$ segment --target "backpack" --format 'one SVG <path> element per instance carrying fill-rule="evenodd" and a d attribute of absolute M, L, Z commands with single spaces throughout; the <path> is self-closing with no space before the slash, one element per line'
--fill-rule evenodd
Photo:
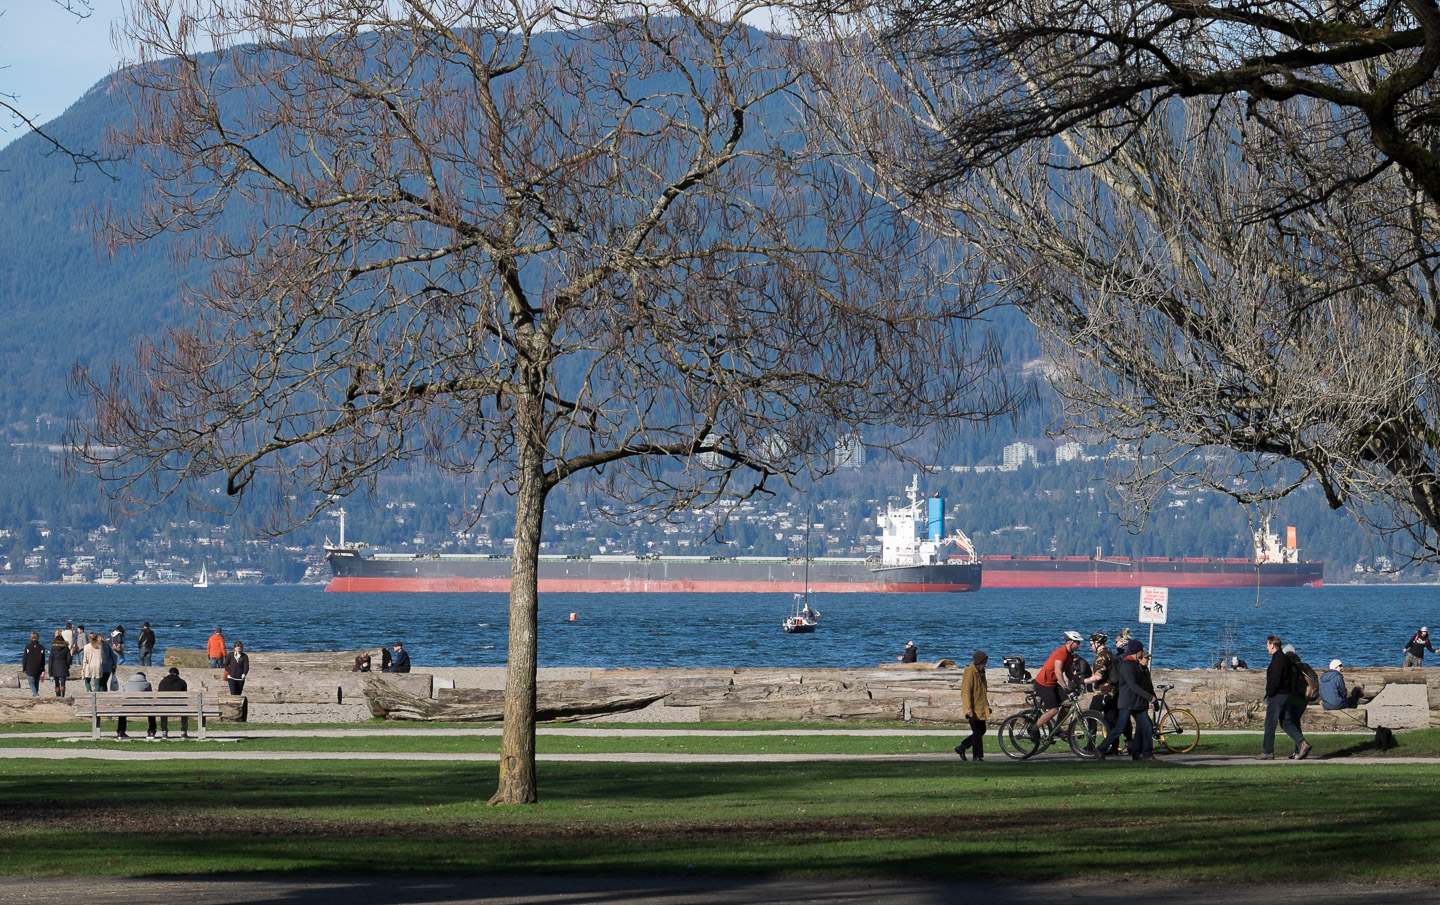
<path fill-rule="evenodd" d="M 1320 702 L 1320 690 L 1319 679 L 1313 668 L 1303 662 L 1292 665 L 1290 676 L 1290 691 L 1293 695 L 1303 698 L 1307 704 L 1315 704 Z"/>

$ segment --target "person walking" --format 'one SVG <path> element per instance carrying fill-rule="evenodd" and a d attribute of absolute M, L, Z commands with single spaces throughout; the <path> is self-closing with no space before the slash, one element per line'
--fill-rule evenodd
<path fill-rule="evenodd" d="M 72 641 L 71 648 L 72 660 L 82 658 L 84 650 L 90 645 L 90 637 L 83 624 L 79 624 L 76 628 Z"/>
<path fill-rule="evenodd" d="M 1307 756 L 1310 749 L 1298 727 L 1290 721 L 1290 692 L 1294 666 L 1283 650 L 1283 642 L 1278 636 L 1270 635 L 1266 639 L 1266 648 L 1271 657 L 1266 673 L 1265 695 L 1266 711 L 1261 753 L 1254 757 L 1258 760 L 1274 760 L 1275 731 L 1277 724 L 1290 736 L 1297 746 L 1297 756 L 1302 750 Z"/>
<path fill-rule="evenodd" d="M 1424 655 L 1427 650 L 1432 653 L 1436 652 L 1430 639 L 1427 627 L 1422 626 L 1402 650 L 1405 652 L 1404 667 L 1422 667 Z"/>
<path fill-rule="evenodd" d="M 100 639 L 98 633 L 90 633 L 83 648 L 82 675 L 86 691 L 101 691 L 100 682 L 102 659 Z"/>
<path fill-rule="evenodd" d="M 66 639 L 61 631 L 57 631 L 50 648 L 49 656 L 48 671 L 53 684 L 56 697 L 66 697 L 66 684 L 73 660 L 71 653 L 71 639 Z"/>
<path fill-rule="evenodd" d="M 1126 644 L 1124 658 L 1120 661 L 1117 673 L 1117 709 L 1116 724 L 1107 727 L 1106 738 L 1097 750 L 1096 758 L 1103 761 L 1110 753 L 1117 751 L 1121 737 L 1120 728 L 1133 717 L 1135 725 L 1131 758 L 1138 761 L 1154 761 L 1153 746 L 1153 728 L 1149 713 L 1155 695 L 1144 688 L 1139 658 L 1144 646 L 1138 639 L 1132 638 Z"/>
<path fill-rule="evenodd" d="M 143 625 L 137 640 L 137 647 L 139 655 L 139 665 L 144 666 L 151 666 L 153 650 L 156 642 L 155 634 L 147 620 Z"/>
<path fill-rule="evenodd" d="M 31 631 L 30 639 L 22 653 L 22 670 L 27 679 L 33 697 L 38 697 L 40 683 L 45 673 L 46 661 L 46 652 L 44 646 L 39 642 L 39 631 Z"/>
<path fill-rule="evenodd" d="M 972 734 L 954 749 L 963 761 L 967 759 L 966 751 L 971 749 L 975 762 L 984 761 L 983 741 L 990 715 L 990 708 L 988 700 L 988 683 L 985 670 L 989 655 L 979 649 L 973 653 L 972 664 L 966 667 L 962 679 L 962 706 Z"/>
<path fill-rule="evenodd" d="M 180 676 L 178 668 L 171 666 L 167 675 L 160 680 L 158 690 L 162 692 L 183 692 L 188 691 L 188 683 Z M 163 738 L 169 740 L 169 716 L 162 716 L 160 726 Z M 181 739 L 188 739 L 188 716 L 181 716 Z"/>
<path fill-rule="evenodd" d="M 229 686 L 230 695 L 242 695 L 245 681 L 248 676 L 249 666 L 248 655 L 245 654 L 242 642 L 235 641 L 233 651 L 224 661 L 225 678 Z"/>
<path fill-rule="evenodd" d="M 100 691 L 111 691 L 111 684 L 117 670 L 117 656 L 113 644 L 101 633 L 97 632 L 95 636 L 99 644 L 101 659 L 101 674 L 99 680 Z"/>
<path fill-rule="evenodd" d="M 1308 692 L 1305 676 L 1306 671 L 1314 672 L 1302 661 L 1295 646 L 1287 644 L 1282 650 L 1290 661 L 1292 668 L 1290 675 L 1290 694 L 1287 715 L 1296 732 L 1300 734 L 1300 739 L 1289 759 L 1304 759 L 1311 749 L 1308 741 L 1304 740 L 1302 723 L 1304 712 L 1308 704 Z"/>
<path fill-rule="evenodd" d="M 116 629 L 113 630 L 110 637 L 110 644 L 116 658 L 117 667 L 124 664 L 126 660 L 125 648 L 126 632 L 123 625 L 117 625 Z"/>

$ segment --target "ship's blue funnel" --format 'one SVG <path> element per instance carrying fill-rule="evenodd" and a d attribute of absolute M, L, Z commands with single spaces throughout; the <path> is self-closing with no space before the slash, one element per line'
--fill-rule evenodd
<path fill-rule="evenodd" d="M 929 497 L 928 502 L 928 541 L 939 542 L 944 536 L 944 502 L 942 497 Z"/>

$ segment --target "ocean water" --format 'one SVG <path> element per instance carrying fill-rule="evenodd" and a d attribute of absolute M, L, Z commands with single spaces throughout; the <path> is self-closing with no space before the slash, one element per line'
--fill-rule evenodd
<path fill-rule="evenodd" d="M 631 667 L 866 667 L 894 660 L 908 639 L 916 642 L 922 661 L 949 657 L 963 663 L 982 648 L 997 668 L 1002 656 L 1019 655 L 1035 667 L 1059 644 L 1064 629 L 1116 635 L 1123 626 L 1145 641 L 1150 628 L 1138 622 L 1139 590 L 996 589 L 967 594 L 836 594 L 811 597 L 823 617 L 813 635 L 784 635 L 779 625 L 794 603 L 790 594 L 543 594 L 539 617 L 540 666 Z M 508 600 L 504 594 L 328 594 L 317 586 L 136 587 L 122 586 L 7 586 L 0 590 L 0 662 L 16 663 L 32 629 L 47 641 L 69 619 L 95 630 L 126 626 L 132 665 L 134 641 L 146 619 L 157 633 L 159 647 L 202 648 L 217 624 L 252 651 L 352 649 L 403 640 L 416 666 L 499 666 L 507 660 Z M 1154 626 L 1155 665 L 1164 669 L 1211 666 L 1227 647 L 1254 667 L 1266 663 L 1264 636 L 1273 633 L 1294 644 L 1306 660 L 1320 668 L 1335 656 L 1354 666 L 1399 666 L 1402 647 L 1420 625 L 1440 624 L 1440 589 L 1435 586 L 1337 586 L 1316 589 L 1172 589 L 1167 625 Z"/>

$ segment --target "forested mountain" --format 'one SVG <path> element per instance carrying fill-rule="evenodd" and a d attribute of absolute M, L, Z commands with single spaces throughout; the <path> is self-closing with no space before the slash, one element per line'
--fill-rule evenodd
<path fill-rule="evenodd" d="M 95 532 L 108 532 L 102 551 L 124 575 L 179 548 L 186 563 L 205 553 L 188 546 L 198 537 L 229 536 L 227 556 L 265 568 L 272 577 L 294 579 L 297 562 L 337 530 L 329 523 L 306 528 L 280 546 L 259 543 L 246 551 L 240 527 L 177 499 L 134 519 L 120 520 L 102 510 L 98 489 L 83 478 L 63 482 L 57 475 L 54 449 L 66 420 L 82 409 L 68 388 L 68 370 L 82 360 L 99 370 L 107 360 L 126 354 L 135 335 L 155 330 L 178 316 L 178 285 L 197 274 L 179 272 L 163 243 L 109 255 L 89 226 L 100 209 L 134 209 L 144 189 L 136 169 L 124 162 L 82 172 L 31 135 L 0 149 L 0 441 L 12 450 L 0 481 L 0 520 L 11 577 L 59 578 L 59 561 L 96 548 Z M 977 474 L 948 468 L 998 462 L 1003 446 L 1021 439 L 1049 451 L 1045 430 L 1051 417 L 1043 395 L 1040 403 L 1012 419 L 966 432 L 932 456 L 938 469 L 921 481 L 926 491 L 947 496 L 960 526 L 988 553 L 1124 554 L 1246 556 L 1250 542 L 1245 514 L 1233 501 L 1215 494 L 1177 493 L 1167 500 L 1142 535 L 1130 535 L 1112 513 L 1098 463 L 1057 465 L 1042 451 L 1046 467 Z M 676 552 L 791 554 L 807 514 L 826 526 L 815 552 L 852 555 L 888 498 L 900 498 L 910 475 L 894 463 L 875 462 L 862 469 L 843 471 L 810 492 L 756 500 L 715 539 L 707 540 L 714 518 L 699 512 L 687 524 L 620 528 L 593 516 L 599 502 L 575 490 L 553 500 L 546 532 L 549 553 Z M 507 508 L 499 501 L 465 537 L 455 537 L 468 494 L 458 479 L 428 474 L 387 476 L 376 501 L 346 501 L 352 535 L 398 549 L 488 549 L 503 553 Z M 1278 525 L 1297 524 L 1305 557 L 1327 559 L 1329 580 L 1342 579 L 1357 560 L 1374 561 L 1370 541 L 1343 515 L 1328 511 L 1318 493 L 1301 493 L 1280 505 Z M 58 138 L 93 147 L 126 109 L 106 80 L 88 92 L 49 127 Z M 1042 353 L 1035 332 L 1017 313 L 998 312 L 985 324 L 997 332 L 1014 375 L 1028 374 Z"/>

